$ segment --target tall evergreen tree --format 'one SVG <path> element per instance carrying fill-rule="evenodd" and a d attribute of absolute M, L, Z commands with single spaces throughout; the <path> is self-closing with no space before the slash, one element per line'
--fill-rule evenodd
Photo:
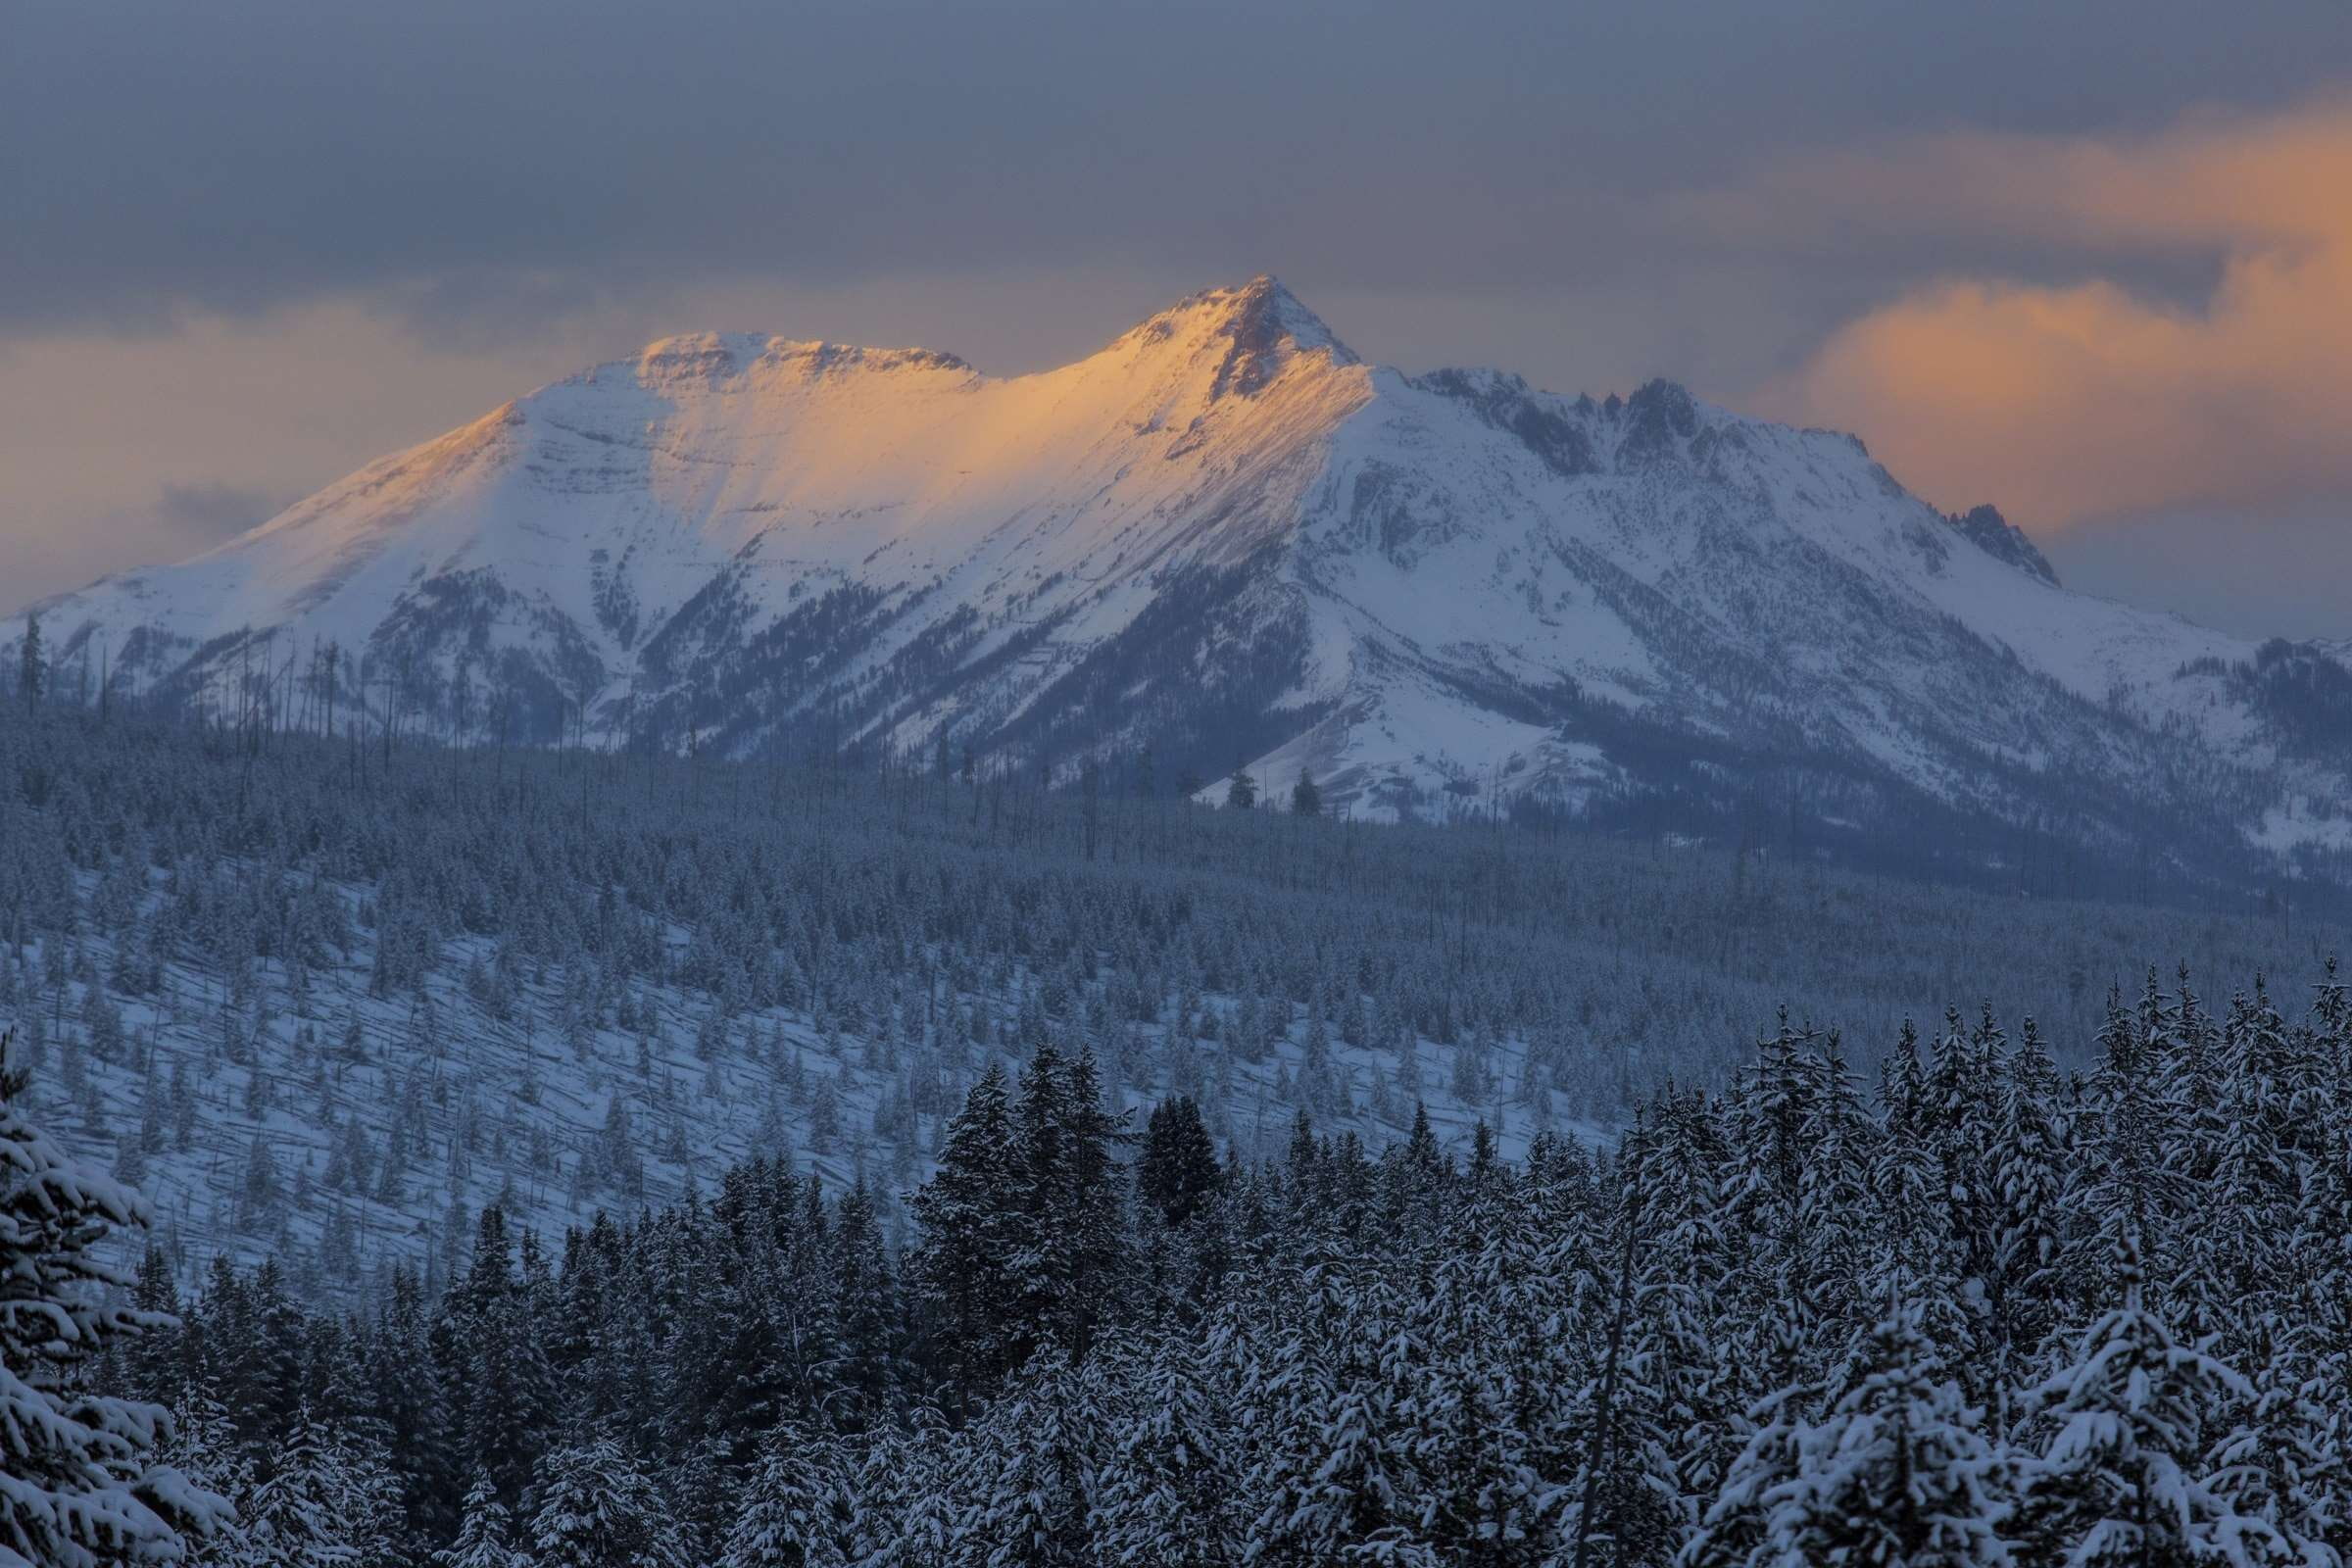
<path fill-rule="evenodd" d="M 529 1568 L 529 1558 L 512 1544 L 512 1521 L 487 1475 L 477 1477 L 465 1497 L 458 1536 L 449 1545 L 433 1553 L 434 1568 Z"/>
<path fill-rule="evenodd" d="M 2297 1562 L 2303 1547 L 2262 1517 L 2240 1514 L 2206 1466 L 2207 1446 L 2230 1431 L 2230 1411 L 2252 1400 L 2253 1390 L 2240 1375 L 2201 1351 L 2178 1343 L 2169 1327 L 2143 1304 L 2138 1253 L 2128 1236 L 2119 1246 L 2115 1271 L 2122 1298 L 2082 1335 L 2073 1357 L 2024 1397 L 2038 1449 L 2028 1463 L 2016 1538 L 2024 1568 L 2060 1564 L 2073 1568 L 2109 1564 L 2147 1568 L 2183 1568 L 2203 1562 Z"/>
<path fill-rule="evenodd" d="M 862 1531 L 857 1490 L 840 1446 L 828 1436 L 791 1425 L 779 1428 L 764 1448 L 727 1541 L 719 1568 L 849 1568 L 856 1560 Z"/>
<path fill-rule="evenodd" d="M 616 1444 L 604 1439 L 551 1450 L 542 1463 L 536 1486 L 537 1507 L 528 1523 L 528 1549 L 533 1568 L 692 1568 L 696 1557 L 681 1539 L 668 1504 Z"/>
<path fill-rule="evenodd" d="M 96 1568 L 103 1564 L 167 1561 L 175 1554 L 180 1531 L 201 1535 L 227 1517 L 226 1504 L 155 1456 L 172 1428 L 165 1408 L 91 1393 L 80 1376 L 98 1354 L 136 1335 L 168 1327 L 170 1320 L 106 1300 L 108 1293 L 128 1291 L 134 1275 L 96 1254 L 109 1231 L 148 1224 L 151 1216 L 143 1200 L 109 1178 L 77 1167 L 29 1120 L 26 1074 L 12 1059 L 13 1032 L 0 1035 L 0 1568 Z"/>
<path fill-rule="evenodd" d="M 21 645 L 18 679 L 18 696 L 26 709 L 37 705 L 44 694 L 46 686 L 46 665 L 38 613 L 27 613 L 25 629 Z"/>
<path fill-rule="evenodd" d="M 910 1205 L 924 1236 L 912 1268 L 920 1295 L 937 1320 L 934 1332 L 956 1375 L 959 1394 L 975 1396 L 1026 1356 L 1029 1344 L 1020 1320 L 1036 1231 L 1025 1196 L 1024 1144 L 1018 1138 L 1003 1073 L 993 1062 L 968 1094 L 962 1109 L 950 1121 L 934 1177 L 914 1196 Z"/>
<path fill-rule="evenodd" d="M 2009 1560 L 2002 1530 L 2010 1508 L 2010 1465 L 1984 1434 L 1980 1410 L 1964 1405 L 1958 1385 L 1943 1374 L 1936 1348 L 1922 1332 L 1918 1307 L 1899 1301 L 1868 1337 L 1823 1416 L 1794 1433 L 1787 1473 L 1761 1489 L 1735 1475 L 1725 1492 L 1763 1516 L 1750 1563 L 1822 1562 L 1864 1568 L 1998 1568 Z M 1724 1515 L 1713 1513 L 1710 1528 L 1722 1529 Z"/>
<path fill-rule="evenodd" d="M 1103 1560 L 1139 1568 L 1226 1568 L 1243 1560 L 1242 1523 L 1236 1507 L 1239 1483 L 1233 1442 L 1193 1363 L 1200 1348 L 1188 1339 L 1156 1341 L 1138 1376 L 1143 1382 L 1141 1406 L 1104 1461 L 1099 1476 L 1091 1524 L 1098 1549 Z"/>
<path fill-rule="evenodd" d="M 305 1406 L 270 1459 L 269 1472 L 254 1489 L 242 1524 L 241 1563 L 252 1568 L 394 1568 L 400 1521 L 396 1482 L 378 1458 L 345 1433 L 318 1421 Z"/>
<path fill-rule="evenodd" d="M 1135 1172 L 1138 1194 L 1171 1229 L 1182 1229 L 1221 1183 L 1222 1170 L 1195 1101 L 1190 1096 L 1176 1096 L 1155 1105 L 1148 1121 Z"/>

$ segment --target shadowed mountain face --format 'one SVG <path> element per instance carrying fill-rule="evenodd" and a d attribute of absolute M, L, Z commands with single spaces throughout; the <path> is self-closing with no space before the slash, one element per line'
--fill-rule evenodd
<path fill-rule="evenodd" d="M 39 610 L 62 695 L 103 665 L 124 689 L 310 727 L 393 724 L 403 732 L 700 748 L 882 750 L 1072 772 L 1087 759 L 1152 747 L 1162 779 L 1249 764 L 1278 791 L 1303 770 L 1358 814 L 1431 814 L 1511 799 L 1601 811 L 1666 799 L 1718 817 L 1799 812 L 1831 829 L 1895 836 L 1962 822 L 2117 849 L 2162 831 L 2174 859 L 2217 866 L 2254 851 L 2326 857 L 2352 845 L 2343 649 L 2252 643 L 2062 588 L 2030 542 L 1989 507 L 1947 517 L 1906 493 L 1851 437 L 1740 418 L 1657 381 L 1623 399 L 1561 398 L 1491 369 L 1406 375 L 1362 363 L 1280 283 L 1267 278 L 1192 297 L 1064 369 L 997 380 L 947 355 L 740 335 L 675 337 L 533 393 L 437 440 L 378 462 L 191 563 L 108 579 Z"/>

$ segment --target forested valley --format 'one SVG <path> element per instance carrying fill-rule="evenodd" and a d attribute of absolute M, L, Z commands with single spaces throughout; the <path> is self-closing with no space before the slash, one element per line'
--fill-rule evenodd
<path fill-rule="evenodd" d="M 156 1250 L 130 1287 L 149 1329 L 74 1365 L 74 1381 L 171 1408 L 144 1486 L 214 1509 L 189 1562 L 496 1565 L 1245 1564 L 2329 1563 L 2352 1535 L 2352 1287 L 2342 1239 L 2352 1232 L 2352 999 L 2328 971 L 2295 1023 L 2259 988 L 2213 1007 L 2182 980 L 2111 999 L 2091 1068 L 2062 1073 L 2031 1024 L 2012 1037 L 1988 1014 L 1899 1039 L 1867 1088 L 1835 1038 L 1783 1027 L 1720 1092 L 1664 1091 L 1600 1153 L 1544 1133 L 1513 1162 L 1480 1129 L 1466 1159 L 1442 1151 L 1424 1123 L 1379 1153 L 1299 1114 L 1279 1158 L 1221 1159 L 1190 1100 L 1163 1101 L 1134 1137 L 1102 1110 L 1092 1058 L 1040 1047 L 1016 1076 L 986 1069 L 951 1122 L 905 1253 L 884 1249 L 870 1201 L 756 1158 L 678 1205 L 541 1239 L 485 1210 L 462 1274 L 435 1298 L 405 1264 L 367 1310 L 307 1311 L 271 1263 L 243 1273 L 223 1259 L 184 1298 Z"/>
<path fill-rule="evenodd" d="M 0 1446 L 10 1461 L 0 1547 L 30 1563 L 588 1565 L 2173 1563 L 2337 1561 L 2351 1526 L 2352 1011 L 2325 922 L 2275 898 L 2239 911 L 2077 904 L 1856 877 L 1739 848 L 1647 843 L 1506 822 L 1388 828 L 920 765 L 847 770 L 592 755 L 361 747 L 48 713 L 0 720 L 0 1004 L 15 1021 L 0 1121 Z"/>
<path fill-rule="evenodd" d="M 303 1299 L 380 1295 L 390 1261 L 415 1262 L 436 1296 L 462 1268 L 484 1206 L 550 1239 L 595 1215 L 670 1204 L 755 1154 L 872 1195 L 890 1247 L 908 1240 L 902 1196 L 929 1169 L 950 1116 L 990 1062 L 1013 1072 L 1041 1045 L 1095 1052 L 1106 1105 L 1138 1121 L 1161 1099 L 1193 1098 L 1215 1145 L 1250 1162 L 1282 1154 L 1297 1111 L 1381 1151 L 1425 1107 L 1440 1145 L 1460 1157 L 1482 1119 L 1513 1159 L 1542 1132 L 1592 1144 L 1667 1083 L 1718 1089 L 1781 1008 L 1843 1037 L 1866 1072 L 1911 1020 L 1957 1007 L 2036 1019 L 2062 1064 L 2089 1059 L 2107 989 L 2184 962 L 2198 975 L 2309 974 L 2341 949 L 2341 927 L 2317 891 L 2257 884 L 2229 907 L 2082 903 L 1845 874 L 1781 849 L 1615 837 L 1544 821 L 1378 826 L 1293 813 L 1281 789 L 1250 811 L 1194 806 L 1142 756 L 1070 790 L 945 755 L 853 766 L 345 741 L 169 723 L 123 710 L 0 706 L 0 999 L 53 1134 L 158 1203 L 157 1237 L 184 1285 L 221 1251 L 247 1266 L 274 1257 Z"/>

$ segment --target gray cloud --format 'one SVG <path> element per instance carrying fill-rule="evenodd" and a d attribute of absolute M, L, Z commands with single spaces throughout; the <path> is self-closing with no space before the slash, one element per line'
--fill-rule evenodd
<path fill-rule="evenodd" d="M 164 482 L 151 513 L 160 532 L 184 539 L 188 549 L 200 549 L 232 536 L 269 518 L 285 504 L 285 499 L 257 489 L 217 482 L 177 483 Z"/>
<path fill-rule="evenodd" d="M 1212 278 L 1267 265 L 1349 288 L 1596 287 L 1655 264 L 1657 236 L 1637 220 L 1651 193 L 1720 180 L 1772 150 L 1949 125 L 2041 131 L 2157 122 L 2190 98 L 2271 102 L 2319 86 L 2347 64 L 2312 42 L 2342 34 L 2340 4 L 2309 0 L 2233 14 L 2221 51 L 2210 6 L 2102 0 L 2057 13 L 2016 0 L 1938 8 L 1698 1 L 1602 8 L 1509 0 L 1304 0 L 1289 5 L 838 1 L 783 6 L 620 0 L 423 0 L 396 7 L 319 6 L 309 0 L 119 0 L 99 7 L 38 1 L 17 13 L 0 74 L 0 204 L 15 239 L 0 256 L 0 312 L 22 323 L 150 328 L 181 307 L 256 312 L 318 293 L 395 286 L 449 308 L 558 310 L 597 290 L 641 291 L 689 275 L 833 282 L 868 272 L 1151 263 Z"/>
<path fill-rule="evenodd" d="M 2251 637 L 2352 637 L 2352 615 L 2345 603 L 2345 583 L 2352 578 L 2352 511 L 2329 510 L 2268 517 L 2238 513 L 2166 513 L 2087 525 L 2042 541 L 2042 548 L 2068 586 L 2121 600 L 2171 610 L 2199 622 Z"/>
<path fill-rule="evenodd" d="M 180 560 L 223 541 L 272 515 L 287 499 L 274 493 L 211 482 L 165 483 L 146 502 L 104 510 L 52 512 L 43 527 L 8 530 L 0 535 L 0 615 L 81 585 L 100 574 L 148 563 Z"/>

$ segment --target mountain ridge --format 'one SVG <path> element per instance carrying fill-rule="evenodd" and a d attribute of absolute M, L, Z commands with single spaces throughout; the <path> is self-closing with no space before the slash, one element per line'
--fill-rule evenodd
<path fill-rule="evenodd" d="M 1657 379 L 1621 398 L 1560 397 L 1500 369 L 1403 372 L 1364 362 L 1276 278 L 1190 295 L 1067 367 L 996 378 L 950 354 L 752 334 L 681 333 L 538 389 L 440 437 L 377 461 L 189 564 L 116 576 L 42 606 L 61 662 L 101 648 L 125 688 L 220 711 L 264 706 L 290 723 L 359 710 L 372 724 L 465 739 L 491 733 L 672 748 L 886 750 L 1075 776 L 1087 761 L 1151 746 L 1173 771 L 1315 774 L 1343 808 L 1377 815 L 1439 814 L 1507 798 L 1582 810 L 1675 796 L 1728 818 L 1784 796 L 1823 822 L 1885 830 L 1928 816 L 2018 824 L 2116 850 L 2161 822 L 2206 857 L 2338 856 L 2350 846 L 2345 747 L 2304 721 L 2312 667 L 2345 670 L 2342 650 L 2295 644 L 2303 662 L 2259 659 L 2260 644 L 2064 589 L 2030 538 L 1989 506 L 1947 515 L 1915 499 L 1851 436 L 1747 419 Z"/>

